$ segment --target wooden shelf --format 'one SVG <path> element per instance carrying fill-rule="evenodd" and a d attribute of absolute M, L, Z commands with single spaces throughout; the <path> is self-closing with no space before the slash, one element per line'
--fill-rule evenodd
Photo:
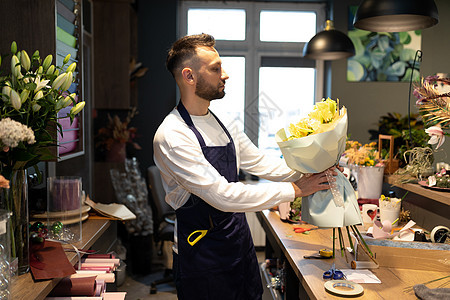
<path fill-rule="evenodd" d="M 51 280 L 35 281 L 32 277 L 31 272 L 14 278 L 12 282 L 11 299 L 19 300 L 21 299 L 25 300 L 36 299 L 36 300 L 45 299 L 48 294 L 57 284 L 62 278 L 55 278 Z M 88 249 L 93 245 L 95 241 L 101 237 L 111 224 L 111 220 L 93 220 L 89 219 L 82 224 L 82 241 L 73 244 L 80 249 Z M 78 262 L 78 259 L 75 253 L 69 252 L 67 256 L 70 262 L 74 264 Z"/>
<path fill-rule="evenodd" d="M 408 183 L 404 184 L 395 183 L 394 176 L 396 175 L 391 175 L 389 176 L 385 176 L 385 182 L 392 185 L 417 194 L 434 200 L 445 204 L 450 205 L 450 193 L 448 192 L 442 192 L 430 189 L 428 189 L 417 184 Z"/>

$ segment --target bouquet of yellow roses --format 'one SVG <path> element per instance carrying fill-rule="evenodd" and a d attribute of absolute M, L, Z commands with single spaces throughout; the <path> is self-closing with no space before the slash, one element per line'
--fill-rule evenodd
<path fill-rule="evenodd" d="M 307 117 L 303 118 L 296 124 L 291 124 L 288 128 L 289 136 L 284 128 L 280 129 L 276 134 L 276 140 L 289 167 L 303 173 L 319 173 L 337 164 L 343 152 L 345 151 L 348 122 L 346 107 L 339 109 L 339 103 L 329 98 L 316 104 Z M 326 227 L 331 228 L 348 226 L 362 223 L 361 215 L 354 190 L 346 176 L 339 172 L 335 182 L 330 182 L 330 190 L 319 191 L 307 197 L 303 197 L 302 204 L 302 220 L 319 227 Z"/>

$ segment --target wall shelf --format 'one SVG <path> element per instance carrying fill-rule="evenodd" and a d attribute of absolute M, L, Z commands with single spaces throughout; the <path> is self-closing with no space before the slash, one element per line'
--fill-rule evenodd
<path fill-rule="evenodd" d="M 418 184 L 408 183 L 404 184 L 398 183 L 395 182 L 395 175 L 388 175 L 390 176 L 385 176 L 385 182 L 389 184 L 400 188 L 414 193 L 434 200 L 447 205 L 450 205 L 450 193 L 448 192 L 443 192 L 430 189 L 423 187 Z"/>
<path fill-rule="evenodd" d="M 34 299 L 45 299 L 48 293 L 57 285 L 61 278 L 55 278 L 51 280 L 34 281 L 30 272 L 14 278 L 12 282 L 11 299 L 19 300 L 21 299 L 25 300 Z M 101 220 L 91 220 L 89 219 L 82 224 L 82 228 L 83 232 L 82 241 L 73 244 L 80 249 L 89 249 L 106 231 L 111 226 L 111 221 L 103 219 Z M 69 261 L 73 264 L 77 263 L 78 259 L 76 254 L 71 252 L 67 254 Z"/>

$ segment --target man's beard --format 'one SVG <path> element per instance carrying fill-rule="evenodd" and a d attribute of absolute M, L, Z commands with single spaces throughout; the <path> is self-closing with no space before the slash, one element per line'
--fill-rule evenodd
<path fill-rule="evenodd" d="M 208 84 L 203 78 L 204 77 L 199 77 L 196 87 L 195 93 L 197 96 L 209 101 L 210 101 L 223 98 L 225 95 L 225 91 L 220 91 L 220 87 L 212 87 L 214 86 Z"/>

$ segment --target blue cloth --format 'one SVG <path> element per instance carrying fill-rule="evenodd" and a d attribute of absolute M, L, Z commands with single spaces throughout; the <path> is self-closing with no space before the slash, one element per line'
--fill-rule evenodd
<path fill-rule="evenodd" d="M 336 186 L 343 198 L 344 202 L 344 207 L 338 207 L 333 200 L 333 193 L 329 190 L 325 190 L 319 191 L 302 199 L 301 215 L 302 221 L 304 221 L 322 228 L 330 228 L 343 227 L 358 224 L 362 224 L 361 214 L 354 190 L 347 178 L 340 171 L 336 170 L 338 174 L 336 177 Z"/>

